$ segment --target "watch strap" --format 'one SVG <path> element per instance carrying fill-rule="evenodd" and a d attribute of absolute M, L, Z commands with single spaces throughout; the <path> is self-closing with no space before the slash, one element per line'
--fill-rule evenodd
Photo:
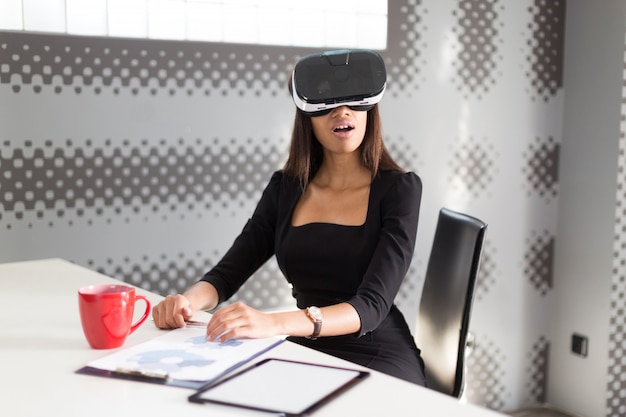
<path fill-rule="evenodd" d="M 322 324 L 322 320 L 316 318 L 309 312 L 309 308 L 308 307 L 305 311 L 307 316 L 312 322 L 314 326 L 314 328 L 313 333 L 309 336 L 307 336 L 308 339 L 315 340 L 318 338 L 321 332 Z"/>

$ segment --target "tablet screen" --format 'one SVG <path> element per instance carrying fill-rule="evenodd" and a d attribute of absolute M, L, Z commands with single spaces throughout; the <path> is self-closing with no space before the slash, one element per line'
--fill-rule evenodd
<path fill-rule="evenodd" d="M 369 375 L 368 372 L 344 368 L 331 367 L 315 364 L 275 359 L 267 359 L 218 383 L 201 390 L 188 399 L 194 402 L 209 402 L 236 406 L 258 410 L 281 413 L 297 416 L 309 412 L 347 387 Z"/>

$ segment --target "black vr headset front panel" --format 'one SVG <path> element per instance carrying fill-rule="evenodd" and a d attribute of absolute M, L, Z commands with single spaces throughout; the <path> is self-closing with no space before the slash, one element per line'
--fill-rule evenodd
<path fill-rule="evenodd" d="M 382 95 L 386 84 L 386 72 L 384 62 L 380 56 L 375 51 L 349 51 L 335 51 L 312 55 L 302 58 L 295 67 L 293 77 L 294 94 L 303 102 L 309 104 L 331 104 L 362 101 Z M 372 105 L 381 100 L 378 98 Z"/>

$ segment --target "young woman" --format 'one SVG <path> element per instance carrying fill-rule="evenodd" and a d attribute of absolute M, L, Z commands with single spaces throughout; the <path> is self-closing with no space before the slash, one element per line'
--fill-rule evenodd
<path fill-rule="evenodd" d="M 423 362 L 403 315 L 393 303 L 413 256 L 421 197 L 421 182 L 417 174 L 404 172 L 392 159 L 384 146 L 378 104 L 365 108 L 340 105 L 325 112 L 312 114 L 297 110 L 293 128 L 289 157 L 283 169 L 274 173 L 252 216 L 221 261 L 199 281 L 182 294 L 167 297 L 153 308 L 153 319 L 160 329 L 183 327 L 195 310 L 211 310 L 232 296 L 261 265 L 274 255 L 286 279 L 292 284 L 298 311 L 263 313 L 240 302 L 214 311 L 207 328 L 207 340 L 225 341 L 232 338 L 288 335 L 288 340 L 421 385 L 425 385 Z"/>

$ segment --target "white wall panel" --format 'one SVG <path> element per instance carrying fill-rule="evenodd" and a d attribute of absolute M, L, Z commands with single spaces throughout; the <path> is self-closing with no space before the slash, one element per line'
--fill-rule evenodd
<path fill-rule="evenodd" d="M 188 1 L 187 6 L 187 39 L 197 41 L 221 42 L 224 38 L 224 22 L 222 9 L 224 5 L 220 4 L 207 3 L 200 1 Z"/>
<path fill-rule="evenodd" d="M 67 33 L 83 35 L 105 36 L 108 34 L 107 19 L 107 0 L 66 0 L 66 9 Z"/>
<path fill-rule="evenodd" d="M 108 10 L 108 32 L 109 36 L 129 37 L 138 38 L 143 38 L 148 36 L 148 4 L 147 0 L 107 0 Z"/>
<path fill-rule="evenodd" d="M 186 9 L 186 5 L 184 0 L 151 0 L 148 4 L 148 37 L 154 39 L 163 39 L 182 40 L 186 39 L 187 16 Z"/>
<path fill-rule="evenodd" d="M 23 17 L 22 0 L 0 0 L 0 10 L 2 10 L 2 13 L 0 13 L 0 28 L 11 30 L 23 30 Z"/>
<path fill-rule="evenodd" d="M 23 0 L 23 15 L 24 29 L 29 31 L 44 32 L 65 32 L 66 28 L 65 13 L 65 0 Z"/>
<path fill-rule="evenodd" d="M 616 195 L 623 199 L 623 166 L 618 166 L 619 149 L 624 137 L 620 129 L 624 79 L 624 43 L 626 16 L 626 2 L 619 0 L 603 2 L 602 8 L 585 1 L 573 0 L 568 2 L 568 17 L 566 29 L 565 82 L 567 97 L 564 108 L 563 137 L 563 155 L 558 232 L 555 284 L 560 290 L 554 296 L 553 337 L 549 387 L 551 401 L 585 415 L 623 416 L 626 411 L 626 397 L 620 382 L 624 374 L 619 366 L 609 375 L 609 340 L 623 340 L 624 328 L 613 327 L 613 336 L 609 328 L 623 317 L 623 299 L 613 293 L 612 284 L 624 279 L 612 262 L 624 258 L 624 246 L 614 246 L 624 233 L 616 227 L 624 216 L 616 208 Z M 585 358 L 571 353 L 571 339 L 573 332 L 589 337 L 589 353 Z M 623 356 L 623 344 L 614 348 L 621 359 Z M 619 305 L 611 306 L 611 299 L 620 300 Z M 612 405 L 610 399 L 618 401 Z"/>

